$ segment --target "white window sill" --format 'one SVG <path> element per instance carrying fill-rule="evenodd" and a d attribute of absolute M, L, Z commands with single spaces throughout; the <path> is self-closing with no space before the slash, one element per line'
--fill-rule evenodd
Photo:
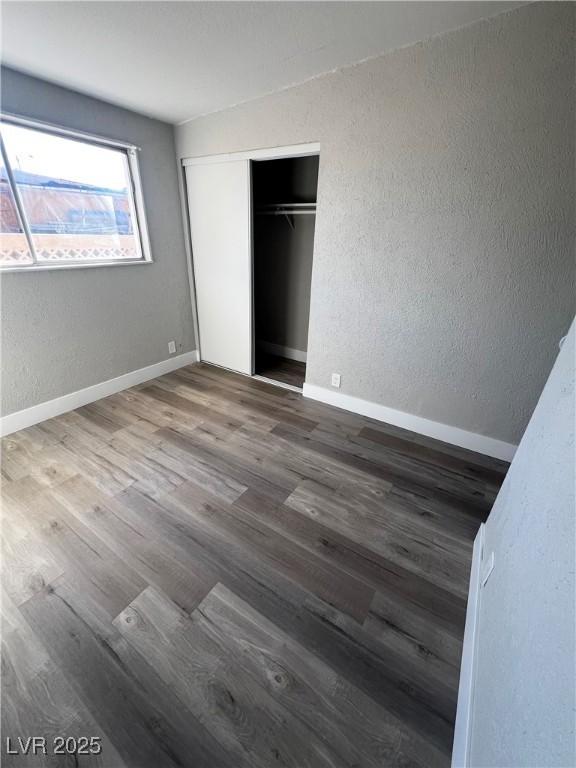
<path fill-rule="evenodd" d="M 150 265 L 155 262 L 151 260 L 116 261 L 89 263 L 81 263 L 67 264 L 63 263 L 47 264 L 38 264 L 22 267 L 0 267 L 0 275 L 7 273 L 20 273 L 50 271 L 56 271 L 78 269 L 87 269 L 107 267 L 134 266 Z"/>

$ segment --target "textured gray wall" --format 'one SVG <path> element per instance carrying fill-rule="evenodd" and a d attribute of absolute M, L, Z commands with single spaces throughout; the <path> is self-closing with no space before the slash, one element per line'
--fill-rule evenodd
<path fill-rule="evenodd" d="M 575 697 L 575 585 L 574 578 L 576 525 L 575 492 L 575 330 L 573 326 L 544 389 L 486 525 L 485 554 L 495 551 L 495 567 L 481 594 L 470 766 L 506 768 L 573 768 L 576 764 L 576 751 L 574 725 Z"/>
<path fill-rule="evenodd" d="M 139 115 L 7 69 L 2 69 L 2 108 L 6 111 L 133 143 L 142 148 L 139 159 L 154 264 L 26 273 L 10 273 L 1 275 L 2 373 L 2 416 L 168 358 L 168 340 L 176 340 L 178 353 L 194 350 L 194 335 L 172 126 Z"/>
<path fill-rule="evenodd" d="M 309 336 L 307 382 L 329 387 L 331 371 L 342 373 L 342 392 L 505 441 L 518 442 L 553 363 L 558 340 L 565 332 L 575 309 L 574 266 L 574 21 L 576 6 L 566 3 L 536 3 L 269 96 L 177 127 L 177 153 L 183 157 L 313 141 L 321 141 L 321 152 Z"/>

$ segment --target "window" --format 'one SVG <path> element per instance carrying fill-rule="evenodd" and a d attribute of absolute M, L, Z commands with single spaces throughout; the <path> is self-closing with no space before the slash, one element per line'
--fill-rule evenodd
<path fill-rule="evenodd" d="M 1 142 L 0 175 L 0 269 L 18 270 L 147 262 L 151 261 L 146 229 L 135 147 L 120 145 L 19 119 L 3 117 L 0 130 Z"/>

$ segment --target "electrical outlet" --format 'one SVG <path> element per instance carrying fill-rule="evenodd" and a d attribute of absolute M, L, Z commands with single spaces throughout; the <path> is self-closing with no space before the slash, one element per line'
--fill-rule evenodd
<path fill-rule="evenodd" d="M 175 341 L 169 341 L 168 345 L 168 349 L 170 354 L 174 354 L 176 351 L 176 346 Z"/>
<path fill-rule="evenodd" d="M 338 373 L 333 373 L 331 377 L 331 384 L 333 387 L 340 388 L 341 382 L 341 375 Z"/>

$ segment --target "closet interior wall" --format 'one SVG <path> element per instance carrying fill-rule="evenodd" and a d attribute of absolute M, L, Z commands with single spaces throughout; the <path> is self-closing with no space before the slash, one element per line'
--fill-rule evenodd
<path fill-rule="evenodd" d="M 316 201 L 319 161 L 318 155 L 265 161 L 252 161 L 254 272 L 254 299 L 255 373 L 279 382 L 301 388 L 304 381 L 307 349 Z M 290 212 L 282 213 L 284 205 Z"/>

